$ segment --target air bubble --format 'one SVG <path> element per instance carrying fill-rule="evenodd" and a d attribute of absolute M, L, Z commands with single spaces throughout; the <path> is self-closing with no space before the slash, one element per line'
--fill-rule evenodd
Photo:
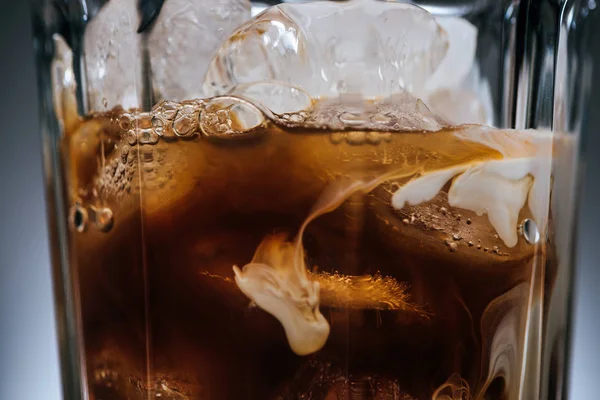
<path fill-rule="evenodd" d="M 147 144 L 152 145 L 158 143 L 159 138 L 155 132 L 151 129 L 144 129 L 140 131 L 139 139 L 139 143 L 142 144 Z"/>
<path fill-rule="evenodd" d="M 126 168 L 125 165 L 121 164 L 120 164 L 117 169 L 116 172 L 116 176 L 120 177 L 121 176 L 124 174 Z"/>
<path fill-rule="evenodd" d="M 360 114 L 348 112 L 343 112 L 339 117 L 340 121 L 347 125 L 352 125 L 350 126 L 359 125 L 363 125 L 365 122 L 364 116 Z"/>
<path fill-rule="evenodd" d="M 187 137 L 192 135 L 196 131 L 197 127 L 197 116 L 198 112 L 194 107 L 190 105 L 186 105 L 181 108 L 178 112 L 173 123 L 173 128 L 176 135 L 180 137 Z"/>
<path fill-rule="evenodd" d="M 130 114 L 127 113 L 123 114 L 119 117 L 119 126 L 122 130 L 126 131 L 132 128 L 132 119 Z"/>
<path fill-rule="evenodd" d="M 304 121 L 304 118 L 299 114 L 292 114 L 290 117 L 290 121 L 296 123 L 300 123 Z"/>
<path fill-rule="evenodd" d="M 389 116 L 381 114 L 376 114 L 371 117 L 371 122 L 374 124 L 380 125 L 387 124 L 391 121 L 391 118 Z"/>
<path fill-rule="evenodd" d="M 342 132 L 334 132 L 330 134 L 330 139 L 333 144 L 337 144 L 341 143 L 344 139 L 345 138 L 345 134 Z"/>
<path fill-rule="evenodd" d="M 135 131 L 133 130 L 129 130 L 127 133 L 127 141 L 130 145 L 134 146 L 137 142 L 137 136 Z"/>
<path fill-rule="evenodd" d="M 218 122 L 222 124 L 227 123 L 229 120 L 229 114 L 228 110 L 224 109 L 223 109 L 216 111 L 215 116 L 216 114 L 217 120 Z"/>
<path fill-rule="evenodd" d="M 141 153 L 142 162 L 147 164 L 148 163 L 152 163 L 154 160 L 154 156 L 153 152 L 151 148 L 149 148 L 142 152 Z"/>
<path fill-rule="evenodd" d="M 164 131 L 165 123 L 160 117 L 156 116 L 152 118 L 152 129 L 153 127 L 155 133 L 159 136 L 164 136 Z"/>
<path fill-rule="evenodd" d="M 539 242 L 540 236 L 539 231 L 534 221 L 530 219 L 524 219 L 520 226 L 520 232 L 527 242 L 531 244 L 535 244 Z"/>
<path fill-rule="evenodd" d="M 367 142 L 371 144 L 379 144 L 381 141 L 381 137 L 379 133 L 378 132 L 370 131 L 368 133 L 367 131 L 366 138 Z"/>
<path fill-rule="evenodd" d="M 126 145 L 122 147 L 121 152 L 121 161 L 124 163 L 126 163 L 128 159 L 129 151 L 130 153 L 130 147 Z"/>
<path fill-rule="evenodd" d="M 264 124 L 266 120 L 264 114 L 253 104 L 241 98 L 231 97 L 216 97 L 206 104 L 205 110 L 201 114 L 199 119 L 201 131 L 205 136 L 226 139 L 243 136 L 254 133 L 257 128 Z"/>
<path fill-rule="evenodd" d="M 88 218 L 88 214 L 86 210 L 79 204 L 74 204 L 71 208 L 69 214 L 69 223 L 72 228 L 79 233 L 84 232 L 87 226 Z"/>
<path fill-rule="evenodd" d="M 178 103 L 171 101 L 165 101 L 155 106 L 155 111 L 159 112 L 162 117 L 170 121 L 174 120 L 175 116 L 176 116 L 178 111 L 181 107 Z"/>
<path fill-rule="evenodd" d="M 350 131 L 352 132 L 348 132 L 346 136 L 346 140 L 348 144 L 356 145 L 363 144 L 366 140 L 366 132 L 362 131 Z"/>
<path fill-rule="evenodd" d="M 152 127 L 152 116 L 148 113 L 139 113 L 141 114 L 137 114 L 136 123 L 136 127 L 139 129 L 148 129 Z"/>
<path fill-rule="evenodd" d="M 114 224 L 114 218 L 112 210 L 106 207 L 100 208 L 98 209 L 94 207 L 90 207 L 92 214 L 94 222 L 97 228 L 103 232 L 107 232 L 111 230 Z"/>

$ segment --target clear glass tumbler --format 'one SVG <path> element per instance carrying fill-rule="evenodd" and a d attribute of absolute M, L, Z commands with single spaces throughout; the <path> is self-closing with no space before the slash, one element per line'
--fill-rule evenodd
<path fill-rule="evenodd" d="M 596 3 L 590 0 L 432 1 L 409 3 L 377 0 L 256 2 L 240 0 L 36 0 L 33 11 L 53 267 L 65 399 L 260 399 L 453 399 L 565 399 L 574 217 L 576 200 L 579 141 L 588 101 L 591 67 L 587 33 Z"/>

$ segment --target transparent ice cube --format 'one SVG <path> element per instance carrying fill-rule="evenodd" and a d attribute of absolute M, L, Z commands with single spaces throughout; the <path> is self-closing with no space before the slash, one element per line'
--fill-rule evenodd
<path fill-rule="evenodd" d="M 63 125 L 62 129 L 70 128 L 69 123 L 70 116 L 76 112 L 76 87 L 75 78 L 72 66 L 73 64 L 73 54 L 69 46 L 61 35 L 55 34 L 53 37 L 55 48 L 55 53 L 51 70 L 53 98 L 54 111 L 59 122 Z"/>
<path fill-rule="evenodd" d="M 153 86 L 157 99 L 179 101 L 202 97 L 202 79 L 214 54 L 224 40 L 238 27 L 251 18 L 251 3 L 246 0 L 168 0 L 164 4 L 149 34 L 148 42 L 153 78 Z"/>
<path fill-rule="evenodd" d="M 111 0 L 105 4 L 87 25 L 84 34 L 84 64 L 87 93 L 87 102 L 89 110 L 102 111 L 121 105 L 125 108 L 140 107 L 142 88 L 142 73 L 140 37 L 136 32 L 140 21 L 137 8 L 137 0 Z"/>
<path fill-rule="evenodd" d="M 446 55 L 437 69 L 427 81 L 424 92 L 418 95 L 429 105 L 434 112 L 453 124 L 475 123 L 484 124 L 491 122 L 489 117 L 490 109 L 485 105 L 486 93 L 483 89 L 490 88 L 481 82 L 475 58 L 478 32 L 477 28 L 464 18 L 446 16 L 436 18 L 437 21 L 447 33 L 449 46 Z"/>
<path fill-rule="evenodd" d="M 459 88 L 466 79 L 474 65 L 477 42 L 477 28 L 468 21 L 462 18 L 454 17 L 439 17 L 435 20 L 446 32 L 448 40 L 448 50 L 439 66 L 426 83 L 426 89 L 429 93 L 441 89 L 454 89 Z"/>
<path fill-rule="evenodd" d="M 427 81 L 445 56 L 448 45 L 446 35 L 430 14 L 414 5 L 366 0 L 353 0 L 345 3 L 323 1 L 299 4 L 283 4 L 267 9 L 239 29 L 225 41 L 212 61 L 206 75 L 203 87 L 204 95 L 211 96 L 225 94 L 237 86 L 256 82 L 275 81 L 299 86 L 313 97 L 332 97 L 346 93 L 359 93 L 365 97 L 384 97 L 403 91 L 419 93 L 423 91 Z"/>

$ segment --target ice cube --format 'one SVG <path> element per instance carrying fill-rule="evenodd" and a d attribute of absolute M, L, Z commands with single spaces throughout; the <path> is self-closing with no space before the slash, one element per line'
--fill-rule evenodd
<path fill-rule="evenodd" d="M 238 86 L 231 92 L 233 94 L 254 100 L 258 102 L 274 113 L 279 114 L 300 112 L 309 108 L 312 104 L 312 98 L 302 89 L 291 85 L 275 82 L 258 82 L 251 84 Z"/>
<path fill-rule="evenodd" d="M 215 52 L 224 40 L 238 27 L 250 18 L 250 2 L 246 0 L 170 0 L 165 2 L 149 34 L 148 42 L 153 78 L 153 86 L 157 99 L 179 101 L 201 97 L 202 79 Z"/>
<path fill-rule="evenodd" d="M 84 35 L 84 62 L 88 109 L 98 111 L 110 109 L 118 105 L 128 108 L 141 106 L 142 80 L 142 71 L 140 37 L 136 32 L 140 19 L 138 13 L 136 0 L 111 0 L 105 4 L 87 25 Z"/>
<path fill-rule="evenodd" d="M 435 113 L 447 121 L 455 125 L 466 124 L 484 124 L 488 123 L 488 118 L 486 110 L 482 102 L 474 92 L 461 89 L 440 89 L 428 95 L 427 103 Z"/>
<path fill-rule="evenodd" d="M 239 85 L 268 81 L 277 81 L 299 86 L 313 97 L 332 97 L 346 93 L 359 93 L 365 97 L 385 97 L 398 92 L 421 92 L 428 80 L 444 57 L 447 47 L 446 35 L 430 14 L 417 6 L 388 2 L 354 0 L 344 3 L 324 1 L 299 4 L 283 4 L 270 8 L 247 23 L 225 41 L 208 68 L 203 87 L 204 95 L 211 96 L 224 94 Z"/>
<path fill-rule="evenodd" d="M 428 80 L 426 84 L 426 90 L 430 93 L 440 89 L 455 89 L 460 87 L 467 77 L 474 65 L 477 42 L 477 28 L 465 19 L 456 17 L 439 17 L 435 20 L 446 32 L 448 40 L 448 50 L 438 67 Z"/>
<path fill-rule="evenodd" d="M 66 131 L 70 131 L 77 122 L 76 85 L 73 69 L 73 54 L 69 46 L 61 35 L 55 34 L 53 37 L 55 48 L 55 53 L 51 69 L 53 99 L 54 111 L 58 121 L 62 124 L 62 128 Z"/>
<path fill-rule="evenodd" d="M 490 109 L 484 106 L 487 92 L 481 89 L 490 88 L 480 81 L 478 66 L 475 62 L 478 32 L 477 28 L 464 18 L 447 17 L 437 17 L 436 20 L 447 33 L 449 46 L 446 54 L 439 66 L 427 82 L 424 93 L 416 93 L 431 107 L 434 112 L 450 122 L 457 125 L 468 123 L 489 123 L 489 117 Z"/>

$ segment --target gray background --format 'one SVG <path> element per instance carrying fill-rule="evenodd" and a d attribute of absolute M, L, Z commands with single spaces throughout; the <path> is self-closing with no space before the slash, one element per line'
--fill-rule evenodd
<path fill-rule="evenodd" d="M 23 0 L 9 1 L 0 0 L 3 6 L 0 10 L 0 100 L 0 264 L 0 400 L 59 400 L 60 394 L 57 354 L 54 333 L 54 320 L 42 179 L 42 173 L 35 72 L 33 57 L 28 2 Z M 600 127 L 600 47 L 597 56 L 598 72 L 595 77 L 593 91 L 597 95 L 591 106 L 587 142 L 587 161 L 584 198 L 579 227 L 578 270 L 576 277 L 574 346 L 571 382 L 571 400 L 597 400 L 600 396 L 597 386 L 600 382 L 600 312 L 597 307 L 600 296 L 600 270 L 597 260 L 600 249 L 600 156 L 600 137 L 597 133 Z"/>

